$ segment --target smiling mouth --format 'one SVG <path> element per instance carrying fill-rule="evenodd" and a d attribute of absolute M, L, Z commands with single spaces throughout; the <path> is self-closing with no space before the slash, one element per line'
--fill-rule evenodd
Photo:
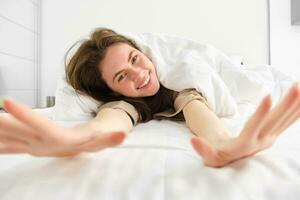
<path fill-rule="evenodd" d="M 147 77 L 144 81 L 137 89 L 140 89 L 146 87 L 150 82 L 150 75 L 149 73 Z"/>

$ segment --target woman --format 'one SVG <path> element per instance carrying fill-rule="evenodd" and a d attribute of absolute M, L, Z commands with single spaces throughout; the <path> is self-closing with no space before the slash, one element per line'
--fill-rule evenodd
<path fill-rule="evenodd" d="M 79 92 L 90 96 L 97 100 L 104 102 L 94 119 L 86 123 L 70 128 L 64 128 L 30 110 L 27 106 L 10 99 L 4 99 L 4 109 L 12 115 L 0 116 L 0 140 L 2 144 L 0 148 L 1 153 L 27 153 L 37 156 L 72 156 L 84 152 L 91 152 L 118 145 L 123 141 L 127 133 L 139 122 L 146 122 L 152 119 L 168 118 L 172 120 L 184 120 L 191 131 L 195 136 L 190 140 L 194 148 L 203 158 L 203 162 L 208 166 L 215 167 L 222 167 L 234 161 L 254 154 L 271 146 L 279 134 L 299 118 L 300 112 L 300 88 L 298 84 L 293 85 L 286 97 L 271 111 L 271 100 L 270 95 L 265 97 L 238 137 L 231 137 L 229 131 L 222 122 L 210 109 L 207 105 L 206 100 L 201 94 L 192 88 L 177 92 L 167 89 L 160 84 L 157 76 L 155 67 L 151 61 L 138 47 L 133 41 L 111 30 L 100 28 L 95 31 L 88 40 L 84 41 L 72 57 L 66 66 L 67 81 Z"/>

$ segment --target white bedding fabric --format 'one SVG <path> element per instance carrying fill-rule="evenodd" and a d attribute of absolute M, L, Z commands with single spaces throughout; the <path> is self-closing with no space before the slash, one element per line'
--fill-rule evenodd
<path fill-rule="evenodd" d="M 295 200 L 300 198 L 300 151 L 299 138 L 300 123 L 297 124 L 284 133 L 273 147 L 252 157 L 241 160 L 219 169 L 206 167 L 202 164 L 201 157 L 196 154 L 189 143 L 190 133 L 184 124 L 168 121 L 157 121 L 153 120 L 148 123 L 138 125 L 132 132 L 121 146 L 91 154 L 86 154 L 73 158 L 37 158 L 23 155 L 7 156 L 0 156 L 1 167 L 0 172 L 0 200 L 32 200 L 36 199 L 51 200 L 64 200 L 68 199 L 77 200 L 142 200 L 185 200 L 202 199 L 217 200 L 222 199 L 239 200 L 243 199 L 260 200 Z M 75 122 L 59 122 L 69 126 Z"/>
<path fill-rule="evenodd" d="M 190 132 L 183 123 L 164 120 L 160 121 L 153 120 L 147 123 L 136 126 L 122 145 L 116 148 L 107 149 L 93 154 L 86 154 L 73 158 L 38 158 L 25 155 L 0 155 L 0 200 L 28 200 L 39 199 L 48 200 L 52 199 L 61 200 L 71 199 L 76 200 L 124 200 L 128 199 L 133 200 L 149 199 L 154 200 L 211 199 L 225 199 L 238 200 L 242 199 L 265 200 L 295 200 L 300 198 L 300 126 L 299 121 L 283 133 L 271 148 L 252 157 L 240 160 L 220 169 L 205 167 L 201 159 L 192 148 L 190 144 Z M 257 79 L 265 82 L 265 87 L 272 87 L 274 99 L 280 99 L 293 80 L 274 69 L 267 67 L 252 68 L 244 69 L 257 75 Z M 231 130 L 237 134 L 247 118 L 255 108 L 251 102 L 241 101 L 238 105 L 238 112 L 243 114 L 232 117 L 226 117 L 222 118 Z M 65 126 L 70 126 L 84 121 L 56 121 Z M 41 109 L 36 111 L 51 118 L 52 109 Z"/>

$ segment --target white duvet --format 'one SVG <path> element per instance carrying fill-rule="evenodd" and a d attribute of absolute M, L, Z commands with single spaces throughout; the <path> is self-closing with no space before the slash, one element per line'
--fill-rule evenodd
<path fill-rule="evenodd" d="M 128 199 L 133 200 L 150 199 L 157 200 L 206 199 L 229 199 L 233 200 L 250 199 L 256 200 L 265 199 L 275 200 L 300 198 L 300 126 L 299 121 L 283 133 L 271 148 L 252 157 L 240 160 L 222 168 L 217 169 L 204 166 L 200 157 L 192 148 L 190 142 L 191 133 L 183 122 L 161 121 L 153 120 L 147 123 L 137 125 L 129 135 L 123 144 L 118 147 L 91 154 L 86 154 L 73 158 L 38 158 L 22 155 L 12 156 L 0 156 L 0 200 L 60 199 L 85 200 L 124 200 Z M 163 53 L 165 58 L 169 58 L 167 53 L 172 51 L 179 52 L 175 43 L 173 50 L 161 52 L 152 47 L 150 55 L 156 55 L 154 61 L 158 67 L 158 74 L 162 83 L 174 90 L 192 86 L 204 93 L 208 100 L 210 106 L 228 126 L 233 134 L 238 134 L 248 117 L 254 112 L 257 105 L 264 96 L 271 92 L 274 103 L 278 102 L 284 95 L 294 80 L 269 66 L 232 65 L 231 61 L 224 55 L 210 46 L 199 46 L 190 41 L 184 41 L 190 48 L 190 52 L 181 52 L 182 60 L 178 56 L 178 62 L 184 62 L 172 69 L 165 64 L 174 60 L 158 60 Z M 66 127 L 87 120 L 97 108 L 98 104 L 86 97 L 74 98 L 74 93 L 64 85 L 57 90 L 57 97 L 66 97 L 58 99 L 55 109 L 47 115 Z M 193 66 L 187 70 L 189 62 L 199 61 L 196 51 L 202 48 L 202 71 L 208 73 L 208 78 L 204 76 L 198 81 L 193 73 L 198 69 Z M 180 73 L 189 75 L 190 80 L 177 81 L 176 67 L 180 67 Z M 211 66 L 207 64 L 213 61 L 220 64 Z M 167 72 L 173 76 L 164 76 Z"/>

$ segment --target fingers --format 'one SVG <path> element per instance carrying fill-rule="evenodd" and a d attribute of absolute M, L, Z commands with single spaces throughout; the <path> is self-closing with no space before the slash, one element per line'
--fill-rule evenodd
<path fill-rule="evenodd" d="M 249 137 L 249 133 L 251 133 L 252 138 L 253 136 L 254 135 L 258 135 L 259 131 L 260 131 L 261 127 L 263 127 L 267 116 L 270 110 L 271 106 L 271 99 L 270 95 L 267 95 L 262 101 L 261 103 L 254 114 L 252 116 L 246 124 L 241 133 L 241 136 L 244 136 Z"/>
<path fill-rule="evenodd" d="M 1 131 L 0 132 L 0 143 L 5 144 L 21 144 L 28 145 L 28 141 L 27 143 L 26 140 L 11 136 L 9 135 L 11 134 L 6 134 L 5 132 Z"/>
<path fill-rule="evenodd" d="M 293 123 L 299 119 L 300 115 L 300 98 L 298 98 L 298 102 L 290 109 L 292 112 L 290 112 L 287 114 L 286 115 L 284 121 L 282 121 L 278 127 L 274 132 L 273 134 L 275 135 L 279 135 L 280 134 L 286 129 Z"/>
<path fill-rule="evenodd" d="M 55 123 L 50 120 L 44 117 L 39 115 L 30 108 L 24 104 L 18 102 L 12 99 L 7 98 L 3 100 L 4 109 L 18 119 L 24 123 L 35 129 L 43 131 L 48 131 L 54 128 L 56 128 Z"/>
<path fill-rule="evenodd" d="M 281 127 L 285 122 L 290 120 L 290 117 L 296 112 L 299 103 L 298 102 L 300 97 L 300 93 L 298 84 L 294 84 L 288 93 L 282 101 L 273 109 L 268 118 L 264 126 L 261 130 L 260 137 L 263 137 L 267 135 L 274 135 L 275 132 L 279 132 L 275 130 L 277 130 L 281 129 Z"/>
<path fill-rule="evenodd" d="M 28 142 L 22 138 L 17 137 L 13 136 L 10 136 L 11 134 L 1 131 L 0 132 L 0 143 L 6 144 L 15 142 L 16 143 L 21 144 L 28 145 Z"/>
<path fill-rule="evenodd" d="M 300 116 L 300 112 L 296 113 L 298 114 L 293 115 L 293 117 L 289 120 L 285 122 L 282 126 L 282 127 L 279 128 L 275 134 L 278 135 L 280 134 L 292 124 L 298 120 Z"/>
<path fill-rule="evenodd" d="M 126 136 L 126 134 L 125 133 L 120 131 L 120 132 L 109 133 L 105 133 L 99 134 L 93 138 L 89 141 L 82 144 L 77 147 L 80 151 L 87 151 L 89 152 L 98 151 L 105 148 L 115 146 L 123 142 Z"/>
<path fill-rule="evenodd" d="M 217 167 L 218 165 L 219 164 L 217 151 L 210 145 L 209 144 L 206 140 L 200 137 L 193 137 L 191 140 L 192 145 L 198 154 L 202 156 L 203 158 L 204 163 L 210 166 L 214 166 Z"/>
<path fill-rule="evenodd" d="M 12 147 L 0 147 L 0 153 L 6 154 L 10 154 L 11 152 L 11 154 L 22 153 L 27 153 L 27 148 L 14 146 L 10 146 Z"/>
<path fill-rule="evenodd" d="M 21 142 L 15 141 L 17 140 L 12 140 L 8 138 L 1 138 L 0 141 L 0 153 L 27 153 L 28 151 L 28 145 L 24 144 Z"/>
<path fill-rule="evenodd" d="M 1 135 L 4 135 L 9 136 L 16 139 L 26 141 L 32 141 L 38 139 L 38 137 L 31 128 L 28 127 L 24 124 L 12 116 L 0 116 L 0 131 Z"/>

